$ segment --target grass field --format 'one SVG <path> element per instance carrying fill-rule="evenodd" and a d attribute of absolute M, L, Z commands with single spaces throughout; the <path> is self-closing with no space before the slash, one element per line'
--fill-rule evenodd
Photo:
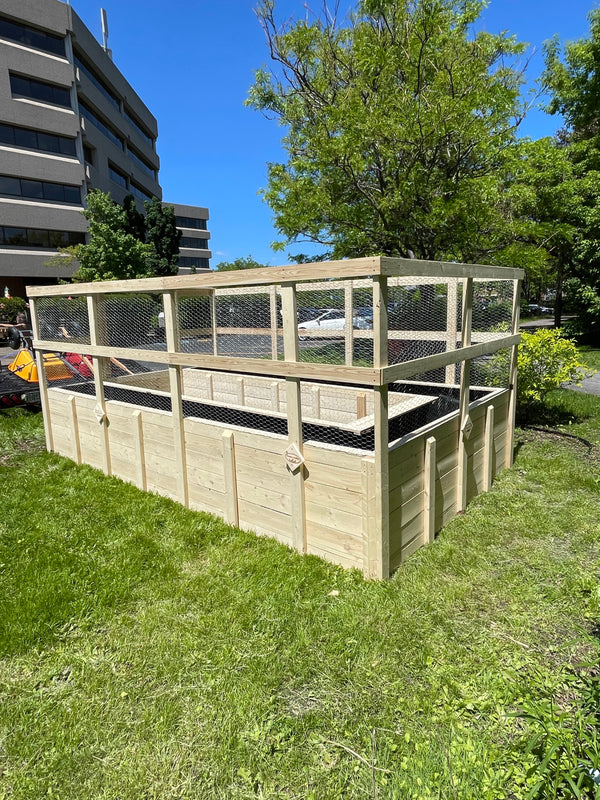
<path fill-rule="evenodd" d="M 231 527 L 44 451 L 40 414 L 0 413 L 0 799 L 27 800 L 50 797 L 66 800 L 181 800 L 190 798 L 334 800 L 432 798 L 600 797 L 587 771 L 600 766 L 598 665 L 600 660 L 600 399 L 562 390 L 552 394 L 548 418 L 558 433 L 517 430 L 517 461 L 427 548 L 418 552 L 386 583 L 377 583 Z"/>

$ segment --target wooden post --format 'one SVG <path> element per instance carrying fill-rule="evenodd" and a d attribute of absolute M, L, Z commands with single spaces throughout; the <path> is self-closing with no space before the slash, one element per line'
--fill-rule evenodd
<path fill-rule="evenodd" d="M 378 529 L 375 552 L 369 554 L 369 577 L 385 579 L 389 577 L 390 567 L 389 538 L 389 434 L 388 384 L 376 386 L 374 392 L 374 426 L 375 498 L 375 516 L 374 523 Z M 373 331 L 373 366 L 377 369 L 381 369 L 388 365 L 388 316 L 387 303 L 388 299 L 387 278 L 377 275 L 373 280 L 373 310 L 374 314 Z"/>
<path fill-rule="evenodd" d="M 346 366 L 353 366 L 353 360 L 353 281 L 346 281 L 344 290 L 345 322 L 344 332 L 345 334 L 345 362 Z"/>
<path fill-rule="evenodd" d="M 297 362 L 299 357 L 296 291 L 295 284 L 282 284 L 281 289 L 284 335 L 284 361 Z M 306 517 L 304 488 L 305 472 L 304 463 L 292 474 L 292 488 L 291 497 L 293 528 L 293 545 L 300 552 L 306 552 Z M 286 410 L 289 444 L 295 446 L 302 455 L 303 448 L 301 387 L 300 379 L 293 377 L 285 377 L 286 395 Z"/>
<path fill-rule="evenodd" d="M 458 298 L 458 279 L 449 277 L 447 285 L 447 342 L 446 351 L 456 350 L 456 345 L 458 333 L 457 328 Z M 446 366 L 445 383 L 454 385 L 456 382 L 456 364 L 450 364 Z"/>
<path fill-rule="evenodd" d="M 436 510 L 435 506 L 436 496 L 436 441 L 435 437 L 430 437 L 426 440 L 425 447 L 425 453 L 423 475 L 423 514 L 424 518 L 423 535 L 423 545 L 433 542 L 435 537 L 435 516 Z"/>
<path fill-rule="evenodd" d="M 467 503 L 467 467 L 468 461 L 466 449 L 466 442 L 470 433 L 469 406 L 471 359 L 462 362 L 461 371 L 459 406 L 459 432 L 458 436 L 456 506 L 458 512 L 464 511 Z M 473 301 L 473 278 L 467 278 L 463 284 L 463 297 L 461 335 L 462 347 L 470 346 L 471 342 L 472 309 Z"/>
<path fill-rule="evenodd" d="M 182 369 L 180 365 L 168 365 L 169 375 L 173 429 L 174 451 L 180 502 L 185 506 L 189 506 L 189 491 L 188 487 L 184 421 L 182 405 L 183 386 L 182 381 Z M 180 351 L 180 341 L 175 292 L 166 292 L 162 294 L 165 318 L 165 330 L 167 349 L 168 353 L 176 353 Z"/>
<path fill-rule="evenodd" d="M 371 576 L 371 566 L 373 555 L 379 550 L 379 533 L 380 527 L 374 518 L 375 480 L 375 469 L 373 459 L 369 457 L 364 457 L 361 462 L 362 521 L 363 555 L 363 571 L 366 576 Z"/>
<path fill-rule="evenodd" d="M 358 392 L 356 397 L 357 411 L 357 419 L 361 419 L 367 416 L 367 400 L 365 392 Z"/>
<path fill-rule="evenodd" d="M 494 466 L 495 447 L 494 446 L 494 406 L 490 405 L 487 409 L 484 436 L 484 454 L 483 477 L 482 487 L 483 491 L 488 491 L 491 487 L 495 471 Z"/>
<path fill-rule="evenodd" d="M 44 356 L 43 352 L 36 350 L 35 356 L 38 375 L 38 387 L 40 395 L 40 401 L 42 409 L 46 448 L 49 452 L 54 449 L 48 390 L 47 378 L 44 366 Z M 40 339 L 40 334 L 39 318 L 37 311 L 37 300 L 31 298 L 29 299 L 32 328 L 34 339 Z"/>
<path fill-rule="evenodd" d="M 93 368 L 96 402 L 95 414 L 101 427 L 101 453 L 104 472 L 108 475 L 112 474 L 110 458 L 110 451 L 108 433 L 108 421 L 104 388 L 104 377 L 107 373 L 107 358 L 98 356 L 94 358 Z M 90 332 L 90 342 L 91 346 L 105 345 L 106 322 L 105 318 L 104 295 L 87 295 L 87 304 Z"/>
<path fill-rule="evenodd" d="M 226 507 L 227 521 L 232 525 L 239 526 L 239 520 L 238 499 L 236 469 L 235 450 L 234 433 L 231 431 L 224 431 L 222 441 L 222 447 L 224 470 L 226 497 Z"/>
<path fill-rule="evenodd" d="M 213 353 L 214 357 L 218 355 L 217 313 L 216 302 L 216 298 L 214 290 L 213 290 L 210 298 L 211 302 L 211 325 L 212 331 Z"/>
<path fill-rule="evenodd" d="M 278 360 L 278 321 L 277 298 L 277 288 L 275 285 L 270 287 L 269 294 L 270 313 L 271 333 L 271 358 L 274 360 Z"/>
<path fill-rule="evenodd" d="M 81 448 L 77 412 L 76 399 L 74 395 L 71 395 L 69 399 L 69 406 L 71 417 L 71 429 L 73 440 L 73 454 L 74 452 L 73 460 L 78 464 L 82 464 Z"/>
<path fill-rule="evenodd" d="M 138 487 L 144 491 L 147 491 L 147 483 L 144 441 L 142 412 L 138 410 L 133 412 L 133 425 L 134 449 L 138 470 Z"/>
<path fill-rule="evenodd" d="M 509 396 L 505 461 L 505 465 L 508 467 L 512 466 L 514 455 L 514 432 L 516 415 L 517 382 L 518 344 L 514 344 L 511 348 L 509 375 Z M 516 279 L 513 283 L 512 331 L 513 334 L 518 334 L 520 321 L 520 303 L 521 281 Z"/>

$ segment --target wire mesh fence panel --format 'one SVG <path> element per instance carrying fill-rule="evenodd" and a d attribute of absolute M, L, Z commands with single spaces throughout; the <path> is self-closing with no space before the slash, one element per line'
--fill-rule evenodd
<path fill-rule="evenodd" d="M 145 408 L 170 412 L 172 408 L 170 385 L 169 368 L 164 364 L 146 360 L 119 358 L 102 358 L 104 396 L 106 400 L 111 400 Z M 151 351 L 147 356 L 151 358 Z"/>
<path fill-rule="evenodd" d="M 179 295 L 177 299 L 177 315 L 179 340 L 178 345 L 179 350 L 183 352 L 196 352 L 204 354 L 215 354 L 215 341 L 213 319 L 213 302 L 210 293 L 199 296 L 185 296 Z"/>
<path fill-rule="evenodd" d="M 472 387 L 508 388 L 510 381 L 510 348 L 503 348 L 495 353 L 482 356 L 471 361 L 471 383 Z"/>
<path fill-rule="evenodd" d="M 162 296 L 151 294 L 126 293 L 122 294 L 106 294 L 98 301 L 97 316 L 100 337 L 104 344 L 114 347 L 149 349 L 162 337 L 161 332 L 164 328 L 164 312 Z"/>
<path fill-rule="evenodd" d="M 214 312 L 215 324 L 214 335 L 216 343 L 214 349 L 215 355 L 248 358 L 265 358 L 269 359 L 273 357 L 273 340 L 277 338 L 277 331 L 279 323 L 277 309 L 273 309 L 271 290 L 267 287 L 249 287 L 244 289 L 216 290 L 214 300 Z"/>
<path fill-rule="evenodd" d="M 449 301 L 447 284 L 426 283 L 407 277 L 400 280 L 394 279 L 388 287 L 388 364 L 396 364 L 429 356 L 455 348 L 456 332 L 455 320 L 449 325 L 448 317 Z"/>
<path fill-rule="evenodd" d="M 512 281 L 490 280 L 475 280 L 473 288 L 473 304 L 472 323 L 473 337 L 475 341 L 479 339 L 475 334 L 479 332 L 485 332 L 489 333 L 509 331 L 511 323 L 514 286 Z"/>
<path fill-rule="evenodd" d="M 358 365 L 366 366 L 372 364 L 372 306 L 372 293 L 365 282 L 366 289 L 360 293 L 354 290 L 352 281 L 330 280 L 312 283 L 301 283 L 297 285 L 296 297 L 297 307 L 297 328 L 299 344 L 299 361 L 312 363 Z M 362 301 L 360 311 L 355 303 L 356 299 Z"/>
<path fill-rule="evenodd" d="M 371 451 L 373 447 L 374 435 L 374 390 L 368 387 L 343 386 L 311 381 L 300 381 L 300 389 L 302 433 L 304 442 L 323 443 L 339 446 Z"/>
<path fill-rule="evenodd" d="M 41 340 L 58 340 L 67 337 L 77 343 L 90 344 L 90 330 L 86 298 L 77 296 L 72 298 L 67 296 L 65 297 L 41 297 L 36 300 L 36 306 Z"/>

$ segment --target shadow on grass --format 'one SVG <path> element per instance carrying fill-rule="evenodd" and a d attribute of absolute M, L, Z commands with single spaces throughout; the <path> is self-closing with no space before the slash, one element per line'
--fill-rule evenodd
<path fill-rule="evenodd" d="M 533 405 L 527 408 L 518 409 L 517 416 L 517 425 L 525 426 L 530 425 L 541 425 L 552 427 L 581 423 L 597 416 L 600 410 L 600 398 L 580 392 L 564 389 L 559 389 L 550 393 L 546 398 L 544 403 Z"/>

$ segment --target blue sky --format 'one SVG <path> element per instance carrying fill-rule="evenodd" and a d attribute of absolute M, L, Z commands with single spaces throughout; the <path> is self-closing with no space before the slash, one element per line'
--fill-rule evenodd
<path fill-rule="evenodd" d="M 164 200 L 209 207 L 213 267 L 220 261 L 251 255 L 260 262 L 273 265 L 287 263 L 287 251 L 275 254 L 269 244 L 278 237 L 271 222 L 271 212 L 257 193 L 266 183 L 266 163 L 282 159 L 280 144 L 282 128 L 243 105 L 255 69 L 269 62 L 264 36 L 253 11 L 255 0 L 71 0 L 72 6 L 95 36 L 101 40 L 100 7 L 107 8 L 110 44 L 114 61 L 158 120 L 159 134 L 157 148 L 161 161 L 160 178 Z M 481 19 L 480 25 L 491 32 L 506 30 L 530 44 L 528 74 L 533 82 L 543 69 L 542 42 L 558 33 L 562 43 L 588 34 L 587 14 L 595 4 L 581 0 L 492 0 Z M 559 120 L 534 110 L 521 128 L 523 134 L 535 138 L 554 133 Z M 304 0 L 275 0 L 281 18 L 306 14 Z M 309 245 L 295 245 L 290 252 L 315 252 Z M 315 0 L 313 8 L 320 8 L 321 0 Z"/>

